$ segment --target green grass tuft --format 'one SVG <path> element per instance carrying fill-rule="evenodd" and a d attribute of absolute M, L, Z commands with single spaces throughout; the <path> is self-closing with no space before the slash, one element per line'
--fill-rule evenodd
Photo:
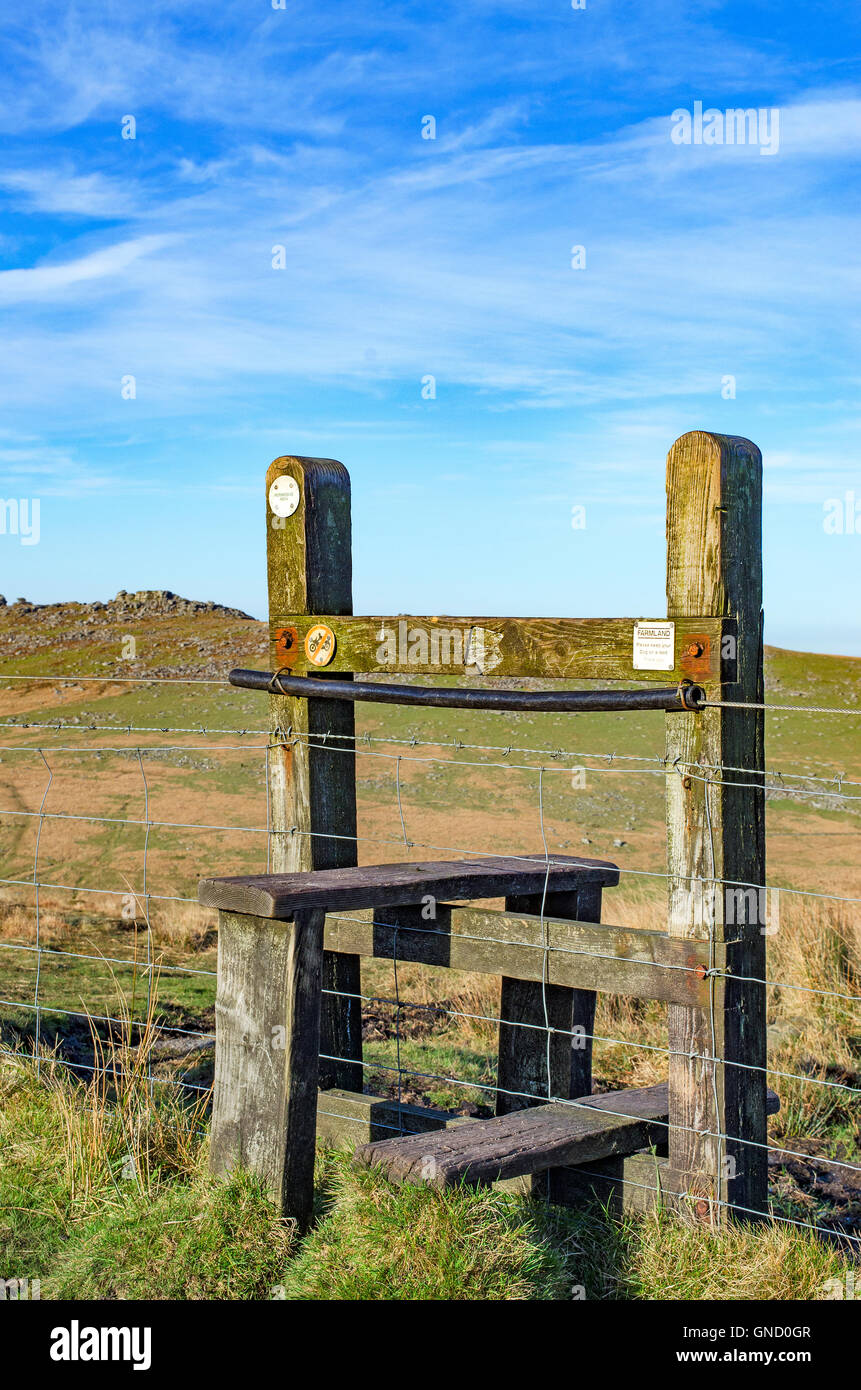
<path fill-rule="evenodd" d="M 460 1187 L 441 1192 L 412 1186 L 394 1188 L 372 1173 L 353 1171 L 346 1154 L 331 1154 L 324 1159 L 326 1214 L 301 1247 L 286 1276 L 284 1294 L 287 1299 L 484 1301 L 569 1299 L 570 1295 L 569 1243 L 576 1221 L 569 1215 L 498 1192 Z"/>

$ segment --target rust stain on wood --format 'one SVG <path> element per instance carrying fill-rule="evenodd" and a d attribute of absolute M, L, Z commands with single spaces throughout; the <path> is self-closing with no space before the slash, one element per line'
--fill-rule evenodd
<path fill-rule="evenodd" d="M 277 660 L 281 666 L 291 667 L 295 664 L 300 652 L 298 629 L 294 626 L 275 628 L 275 649 Z"/>

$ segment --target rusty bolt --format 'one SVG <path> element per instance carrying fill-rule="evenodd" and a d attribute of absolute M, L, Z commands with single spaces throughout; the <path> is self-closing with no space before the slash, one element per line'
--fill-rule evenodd
<path fill-rule="evenodd" d="M 692 778 L 689 776 L 684 776 L 682 779 L 682 784 L 685 789 L 690 789 L 692 786 Z"/>
<path fill-rule="evenodd" d="M 284 634 L 281 638 L 281 644 L 285 649 L 289 649 L 293 644 L 293 638 L 288 634 Z"/>
<path fill-rule="evenodd" d="M 698 1217 L 704 1219 L 709 1216 L 710 1212 L 709 1204 L 706 1200 L 702 1199 L 696 1203 L 695 1211 Z"/>
<path fill-rule="evenodd" d="M 704 647 L 702 643 L 698 642 L 690 642 L 686 650 L 686 655 L 693 657 L 699 657 L 703 655 Z"/>

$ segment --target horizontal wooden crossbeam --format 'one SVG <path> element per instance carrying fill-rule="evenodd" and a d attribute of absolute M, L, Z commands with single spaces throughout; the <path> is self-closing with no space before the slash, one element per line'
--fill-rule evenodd
<path fill-rule="evenodd" d="M 708 1003 L 709 944 L 703 941 L 674 939 L 663 933 L 594 923 L 533 916 L 437 902 L 433 921 L 422 916 L 423 908 L 393 908 L 327 916 L 325 926 L 326 950 L 501 976 L 530 981 L 703 1007 Z"/>
<path fill-rule="evenodd" d="M 318 1140 L 334 1146 L 347 1145 L 386 1139 L 405 1134 L 425 1133 L 471 1121 L 473 1117 L 455 1116 L 450 1112 L 427 1106 L 417 1105 L 395 1098 L 337 1088 L 320 1089 L 317 1102 L 316 1131 Z"/>
<path fill-rule="evenodd" d="M 313 615 L 287 613 L 270 618 L 273 669 L 286 666 L 295 675 L 354 672 L 380 674 L 531 676 L 546 679 L 627 680 L 669 684 L 687 678 L 700 684 L 713 685 L 721 680 L 722 639 L 735 636 L 735 625 L 730 619 L 711 617 L 676 617 L 672 638 L 672 665 L 653 669 L 634 658 L 635 618 L 612 619 Z M 334 655 L 322 665 L 311 661 L 305 642 L 311 632 L 328 627 L 335 637 Z M 734 680 L 733 646 L 725 645 L 723 680 Z M 328 641 L 322 648 L 311 639 L 311 652 L 330 654 Z"/>

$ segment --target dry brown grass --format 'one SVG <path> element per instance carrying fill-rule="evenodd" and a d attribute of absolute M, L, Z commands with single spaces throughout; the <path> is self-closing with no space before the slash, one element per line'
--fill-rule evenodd
<path fill-rule="evenodd" d="M 217 911 L 192 903 L 183 902 L 160 904 L 150 909 L 150 923 L 155 947 L 167 949 L 180 956 L 198 953 L 213 945 L 217 937 Z"/>
<path fill-rule="evenodd" d="M 397 986 L 392 962 L 379 960 L 365 960 L 362 967 L 363 993 L 372 998 L 366 1008 L 395 1020 L 395 999 L 415 1005 L 416 1009 L 402 1018 L 404 1032 L 412 1028 L 423 1031 L 434 1017 L 438 1025 L 454 1031 L 465 1047 L 491 1050 L 495 1046 L 496 1028 L 495 1020 L 499 1015 L 500 979 L 482 974 L 401 963 L 397 965 Z M 441 1011 L 435 1014 L 424 1012 L 433 1006 Z"/>
<path fill-rule="evenodd" d="M 631 1242 L 625 1280 L 629 1296 L 645 1300 L 748 1300 L 827 1300 L 842 1296 L 834 1287 L 846 1289 L 849 1264 L 845 1253 L 825 1246 L 799 1229 L 786 1224 L 730 1225 L 712 1233 L 659 1213 L 638 1222 L 636 1240 Z"/>
<path fill-rule="evenodd" d="M 69 924 L 63 911 L 56 907 L 40 907 L 38 919 L 34 908 L 20 904 L 4 903 L 0 905 L 0 940 L 33 946 L 38 939 L 43 946 L 61 946 L 66 949 L 71 949 L 76 936 L 75 929 Z"/>
<path fill-rule="evenodd" d="M 48 892 L 40 894 L 38 919 L 34 897 L 30 903 L 0 898 L 0 940 L 33 946 L 39 938 L 41 945 L 72 950 L 81 936 L 81 909 Z M 172 957 L 180 958 L 209 949 L 217 940 L 217 912 L 193 902 L 151 902 L 149 908 L 149 925 L 154 949 L 170 952 Z M 117 896 L 102 903 L 102 911 L 94 912 L 90 903 L 83 912 L 94 923 L 101 927 L 113 920 L 143 940 L 147 930 L 147 906 L 145 900 L 130 893 L 126 899 Z"/>
<path fill-rule="evenodd" d="M 199 1171 L 201 1156 L 200 1135 L 204 1121 L 206 1094 L 192 1102 L 172 1088 L 160 1087 L 159 1105 L 153 1103 L 152 1059 L 152 1048 L 158 1036 L 153 989 L 145 1019 L 134 1023 L 126 999 L 119 989 L 115 1017 L 121 1021 L 107 1041 L 90 1020 L 94 1057 L 93 1075 L 84 1086 L 69 1084 L 69 1073 L 49 1051 L 43 1054 L 43 1072 L 62 1120 L 63 1152 L 67 1184 L 73 1200 L 86 1201 L 94 1187 L 103 1187 L 106 1177 L 135 1181 L 142 1194 L 151 1191 L 156 1175 L 190 1176 Z"/>

